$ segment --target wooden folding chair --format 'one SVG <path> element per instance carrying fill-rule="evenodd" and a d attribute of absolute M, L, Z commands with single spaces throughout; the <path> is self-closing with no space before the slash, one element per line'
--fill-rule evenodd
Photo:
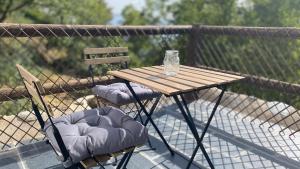
<path fill-rule="evenodd" d="M 128 48 L 126 47 L 108 47 L 106 48 L 85 48 L 84 51 L 84 61 L 88 66 L 90 76 L 91 76 L 94 87 L 94 89 L 98 87 L 95 83 L 94 78 L 94 70 L 93 66 L 107 64 L 119 64 L 122 70 L 124 67 L 125 69 L 129 67 L 128 66 L 130 59 L 128 55 Z M 143 121 L 140 115 L 141 109 L 137 106 L 136 101 L 133 97 L 127 100 L 122 100 L 122 98 L 120 98 L 113 100 L 109 96 L 108 98 L 97 94 L 97 90 L 93 90 L 96 96 L 98 104 L 102 103 L 105 105 L 109 105 L 120 108 L 121 106 L 126 105 L 131 103 L 135 104 L 136 107 L 138 111 L 138 116 L 139 116 L 142 123 L 143 123 Z M 142 100 L 143 101 L 145 106 L 149 103 L 149 101 L 160 96 L 160 93 L 153 91 L 149 92 L 151 90 L 144 87 L 141 87 L 147 91 L 147 92 L 141 92 L 140 95 L 143 95 Z M 129 89 L 127 88 L 125 84 L 120 84 L 120 88 L 124 88 L 121 90 L 125 90 L 125 92 L 130 93 Z M 138 87 L 142 85 L 134 84 Z M 115 88 L 118 89 L 118 86 Z M 100 93 L 102 92 L 101 90 Z"/>
<path fill-rule="evenodd" d="M 48 139 L 48 142 L 51 146 L 55 152 L 58 157 L 58 159 L 62 161 L 63 166 L 68 169 L 79 168 L 89 168 L 98 165 L 103 168 L 103 163 L 107 162 L 111 157 L 113 157 L 124 154 L 124 155 L 116 168 L 125 168 L 133 152 L 135 147 L 143 145 L 146 141 L 148 136 L 147 131 L 142 125 L 123 113 L 120 125 L 124 125 L 122 132 L 125 132 L 127 123 L 130 123 L 130 126 L 135 125 L 135 128 L 128 134 L 134 133 L 127 142 L 128 143 L 132 144 L 132 137 L 140 137 L 141 140 L 135 142 L 139 145 L 130 146 L 120 150 L 103 154 L 99 154 L 91 153 L 90 151 L 97 151 L 95 150 L 89 150 L 88 151 L 89 147 L 85 147 L 89 153 L 89 157 L 80 160 L 80 153 L 75 155 L 73 153 L 75 150 L 70 149 L 70 144 L 67 139 L 64 132 L 69 132 L 69 129 L 66 127 L 77 125 L 77 122 L 71 122 L 72 124 L 67 125 L 63 123 L 60 123 L 61 120 L 68 119 L 71 117 L 74 118 L 79 115 L 82 115 L 80 125 L 87 122 L 87 125 L 91 125 L 88 119 L 93 119 L 94 115 L 101 120 L 101 117 L 107 116 L 103 119 L 107 119 L 107 117 L 113 117 L 109 115 L 116 112 L 102 113 L 102 109 L 95 109 L 87 110 L 83 112 L 77 112 L 57 118 L 52 117 L 53 114 L 51 110 L 50 106 L 44 98 L 45 91 L 39 79 L 34 76 L 28 71 L 20 65 L 16 65 L 20 75 L 29 94 L 32 103 L 32 107 L 35 114 L 40 125 L 41 129 L 45 134 Z M 99 130 L 107 132 L 109 134 L 110 131 L 119 131 L 118 128 L 110 130 L 112 128 L 99 127 L 102 123 L 97 124 L 99 128 Z M 49 120 L 45 121 L 42 116 L 39 108 L 44 109 L 47 116 Z M 117 111 L 119 117 L 121 110 L 115 109 L 108 109 L 111 110 Z M 113 144 L 114 140 L 108 140 L 109 144 Z M 124 143 L 126 142 L 126 138 L 124 135 Z M 87 137 L 91 137 L 91 135 L 87 135 Z M 79 135 L 82 137 L 86 135 Z M 101 130 L 106 128 L 107 130 Z M 143 144 L 138 144 L 137 142 L 141 143 Z M 92 126 L 96 128 L 97 126 Z"/>
<path fill-rule="evenodd" d="M 129 90 L 124 83 L 117 83 L 110 85 L 106 86 L 111 89 L 113 88 L 119 91 L 118 95 L 112 95 L 112 93 L 107 92 L 101 90 L 104 86 L 100 85 L 96 85 L 94 79 L 94 66 L 98 66 L 106 64 L 115 64 L 120 65 L 121 69 L 128 68 L 128 66 L 130 59 L 128 55 L 128 47 L 107 47 L 105 48 L 84 48 L 84 63 L 88 65 L 89 73 L 92 79 L 93 86 L 93 91 L 97 99 L 98 107 L 100 103 L 120 108 L 121 106 L 130 104 L 134 104 L 137 109 L 137 116 L 135 116 L 135 120 L 138 116 L 142 124 L 143 122 L 141 115 L 142 109 L 138 107 L 135 98 L 130 96 L 131 95 Z M 138 84 L 131 84 L 135 86 L 135 88 L 133 88 L 141 91 L 138 94 L 140 99 L 144 102 L 145 107 L 152 99 L 157 98 L 157 103 L 161 95 L 160 93 L 150 90 L 145 87 Z M 119 97 L 125 93 L 127 93 L 129 96 L 125 98 Z M 148 145 L 152 148 L 151 142 L 148 139 Z M 109 93 L 105 95 L 104 93 Z"/>
<path fill-rule="evenodd" d="M 88 65 L 88 70 L 94 87 L 96 87 L 95 81 L 94 78 L 95 74 L 94 73 L 94 66 L 108 64 L 117 64 L 121 66 L 121 68 L 128 68 L 128 64 L 130 60 L 129 56 L 128 55 L 128 48 L 124 47 L 109 47 L 107 48 L 85 48 L 83 52 L 84 52 L 84 63 Z M 105 105 L 109 105 L 120 108 L 121 106 L 126 104 L 120 103 L 118 103 L 110 101 L 106 98 L 100 96 L 95 93 L 94 93 L 97 99 L 98 106 L 100 106 L 100 102 L 101 103 Z"/>

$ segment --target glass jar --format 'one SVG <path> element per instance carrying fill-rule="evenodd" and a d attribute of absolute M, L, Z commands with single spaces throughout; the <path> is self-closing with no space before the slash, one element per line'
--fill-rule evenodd
<path fill-rule="evenodd" d="M 178 50 L 166 50 L 164 59 L 163 64 L 164 62 L 164 73 L 168 76 L 175 76 L 179 70 L 180 65 L 179 54 Z"/>

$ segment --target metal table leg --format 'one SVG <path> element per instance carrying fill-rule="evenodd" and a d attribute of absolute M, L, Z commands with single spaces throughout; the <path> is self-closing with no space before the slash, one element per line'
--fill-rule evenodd
<path fill-rule="evenodd" d="M 138 108 L 138 113 L 134 119 L 136 120 L 138 116 L 139 117 L 142 124 L 146 126 L 147 126 L 147 125 L 149 121 L 148 117 L 145 122 L 143 120 L 141 115 L 139 114 L 144 110 L 140 109 L 139 108 L 136 104 L 137 110 Z M 149 114 L 151 117 L 161 97 L 161 95 L 157 97 L 155 101 L 150 110 Z M 148 144 L 151 149 L 155 150 L 152 145 L 149 138 L 148 139 Z M 146 104 L 142 104 L 144 105 L 144 108 L 148 102 Z"/>
<path fill-rule="evenodd" d="M 202 143 L 204 137 L 210 124 L 220 102 L 224 93 L 226 89 L 226 86 L 222 86 L 222 91 L 219 96 L 213 109 L 210 115 L 203 131 L 200 137 L 199 136 L 197 129 L 195 125 L 192 117 L 187 105 L 187 103 L 182 95 L 181 94 L 182 104 L 180 101 L 177 95 L 174 95 L 173 97 L 178 106 L 192 133 L 197 142 L 197 145 L 194 150 L 186 168 L 189 168 L 194 159 L 196 154 L 199 149 L 200 147 L 200 149 L 204 155 L 209 165 L 212 169 L 214 169 L 214 167 L 204 147 Z"/>
<path fill-rule="evenodd" d="M 148 112 L 137 95 L 134 91 L 129 82 L 130 81 L 125 80 L 125 83 L 128 88 L 139 105 L 147 117 L 147 119 L 144 125 L 146 126 L 148 122 L 149 121 L 152 125 L 164 143 L 170 152 L 173 157 L 174 153 L 173 151 L 167 142 L 158 128 L 151 117 L 151 114 L 152 116 L 154 110 L 158 102 L 157 100 L 157 103 L 156 102 L 155 106 L 152 106 L 151 111 L 149 114 Z"/>
<path fill-rule="evenodd" d="M 163 96 L 161 95 L 157 97 L 154 103 L 151 108 L 149 113 L 150 117 L 151 117 L 154 112 L 154 111 L 157 106 L 159 102 L 161 97 Z M 146 127 L 149 122 L 149 118 L 147 118 L 144 124 Z"/>

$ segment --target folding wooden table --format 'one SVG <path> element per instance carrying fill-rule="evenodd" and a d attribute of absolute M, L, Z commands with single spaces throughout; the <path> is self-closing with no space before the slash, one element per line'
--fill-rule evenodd
<path fill-rule="evenodd" d="M 154 105 L 148 113 L 141 101 L 136 94 L 130 85 L 130 82 L 138 83 L 145 86 L 149 88 L 160 92 L 168 97 L 173 97 L 181 112 L 191 131 L 197 142 L 197 145 L 194 150 L 187 166 L 189 168 L 197 152 L 200 148 L 211 168 L 215 168 L 214 167 L 204 147 L 202 142 L 206 132 L 214 115 L 224 93 L 228 84 L 238 81 L 244 78 L 244 77 L 226 73 L 204 69 L 181 65 L 178 73 L 174 76 L 168 76 L 164 74 L 164 66 L 156 66 L 137 68 L 118 70 L 120 71 L 111 71 L 107 73 L 113 76 L 123 79 L 129 89 L 148 118 L 144 124 L 145 126 L 150 121 L 169 150 L 173 154 L 172 150 L 157 127 L 152 120 L 151 116 L 156 106 L 159 101 L 159 97 L 153 105 Z M 200 136 L 199 135 L 190 112 L 188 108 L 187 103 L 183 96 L 183 94 L 194 91 L 212 88 L 213 87 L 217 87 L 222 90 L 217 99 L 213 109 L 204 128 L 204 129 Z M 178 95 L 181 99 L 180 102 Z"/>

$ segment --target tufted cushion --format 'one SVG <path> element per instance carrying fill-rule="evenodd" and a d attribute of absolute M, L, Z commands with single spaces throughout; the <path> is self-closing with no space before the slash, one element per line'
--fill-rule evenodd
<path fill-rule="evenodd" d="M 124 83 L 113 83 L 115 84 L 105 85 L 96 85 L 92 90 L 96 95 L 105 99 L 115 104 L 120 105 L 131 103 L 136 101 L 135 100 L 130 91 Z M 130 83 L 133 89 L 141 100 L 150 99 L 154 98 L 159 96 L 161 94 L 158 92 L 156 92 L 144 86 L 134 83 Z"/>
<path fill-rule="evenodd" d="M 90 152 L 94 155 L 99 155 L 117 152 L 130 147 L 144 144 L 148 136 L 147 129 L 141 124 L 135 121 L 130 117 L 126 115 L 119 109 L 111 107 L 106 107 L 104 108 L 87 110 L 73 113 L 73 114 L 62 116 L 53 120 L 61 135 L 71 158 L 73 164 L 90 157 Z M 47 122 L 44 129 L 49 140 L 55 149 L 59 152 L 59 148 L 53 134 L 53 130 L 51 124 Z"/>

